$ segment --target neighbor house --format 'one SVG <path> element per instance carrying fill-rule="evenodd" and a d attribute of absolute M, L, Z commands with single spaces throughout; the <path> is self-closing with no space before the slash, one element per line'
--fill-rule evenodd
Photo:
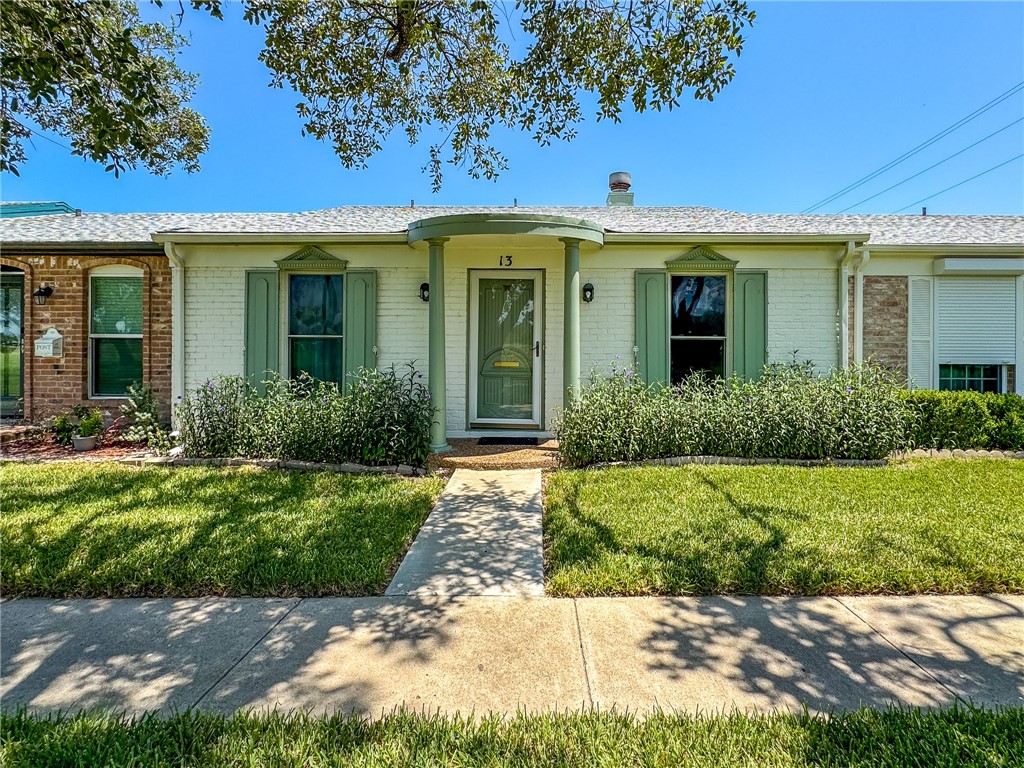
<path fill-rule="evenodd" d="M 1024 358 L 1024 216 L 750 215 L 706 207 L 634 207 L 627 174 L 613 174 L 605 207 L 345 207 L 301 213 L 203 214 L 96 214 L 75 212 L 5 219 L 0 223 L 3 275 L 22 280 L 24 380 L 23 416 L 35 421 L 84 401 L 112 409 L 130 381 L 149 381 L 165 404 L 220 374 L 245 375 L 258 383 L 270 370 L 291 377 L 302 371 L 340 384 L 357 368 L 414 365 L 428 380 L 437 416 L 431 443 L 440 450 L 448 437 L 501 434 L 548 434 L 567 393 L 596 369 L 633 364 L 648 381 L 675 381 L 693 371 L 756 377 L 766 362 L 811 360 L 820 371 L 870 358 L 901 372 L 914 387 L 1024 392 L 1017 366 Z M 44 304 L 33 303 L 33 293 L 52 288 Z"/>

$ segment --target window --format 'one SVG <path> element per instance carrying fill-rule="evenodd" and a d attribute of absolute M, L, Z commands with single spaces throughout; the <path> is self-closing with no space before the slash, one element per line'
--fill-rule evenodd
<path fill-rule="evenodd" d="M 288 344 L 290 378 L 296 378 L 303 372 L 317 379 L 341 384 L 343 380 L 343 276 L 339 274 L 317 275 L 292 273 L 289 277 Z"/>
<path fill-rule="evenodd" d="M 998 393 L 1003 391 L 1003 365 L 948 364 L 939 365 L 939 390 L 945 390 L 962 391 L 967 390 Z"/>
<path fill-rule="evenodd" d="M 710 276 L 672 275 L 670 286 L 670 373 L 672 382 L 677 382 L 696 372 L 705 372 L 712 377 L 725 376 L 727 288 L 727 279 L 725 275 Z"/>
<path fill-rule="evenodd" d="M 98 274 L 90 276 L 90 382 L 91 397 L 125 397 L 128 385 L 141 383 L 143 376 L 142 346 L 143 342 L 143 277 L 135 276 Z"/>

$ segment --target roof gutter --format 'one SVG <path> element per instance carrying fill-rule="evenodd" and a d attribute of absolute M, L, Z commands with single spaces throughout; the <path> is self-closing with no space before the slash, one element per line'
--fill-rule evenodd
<path fill-rule="evenodd" d="M 870 258 L 870 252 L 852 240 L 847 243 L 843 256 L 840 260 L 839 279 L 838 285 L 840 366 L 844 368 L 849 366 L 850 353 L 849 346 L 849 278 L 852 270 L 854 277 L 854 344 L 853 357 L 855 362 L 861 362 L 863 355 L 863 267 Z"/>
<path fill-rule="evenodd" d="M 157 243 L 201 244 L 247 245 L 252 244 L 307 244 L 311 242 L 322 243 L 353 244 L 408 244 L 407 232 L 389 233 L 276 232 L 186 232 L 164 231 L 153 233 L 152 240 Z"/>
<path fill-rule="evenodd" d="M 1000 243 L 994 244 L 972 243 L 968 244 L 948 243 L 939 243 L 935 244 L 907 244 L 903 245 L 887 244 L 871 244 L 871 250 L 875 252 L 891 253 L 892 252 L 913 254 L 936 255 L 1001 255 L 1024 256 L 1024 244 L 1018 243 Z"/>
<path fill-rule="evenodd" d="M 852 241 L 859 245 L 870 239 L 869 233 L 838 234 L 776 233 L 713 233 L 691 232 L 667 233 L 636 233 L 606 232 L 604 239 L 606 244 L 674 244 L 696 242 L 703 244 L 746 244 L 751 243 L 775 245 L 780 244 L 846 244 Z"/>
<path fill-rule="evenodd" d="M 10 252 L 54 254 L 56 252 L 71 252 L 92 253 L 96 252 L 109 253 L 113 251 L 119 253 L 144 251 L 152 254 L 154 250 L 159 250 L 159 246 L 151 241 L 112 242 L 94 241 L 32 241 L 28 242 L 10 241 L 3 241 L 2 245 L 4 250 Z"/>

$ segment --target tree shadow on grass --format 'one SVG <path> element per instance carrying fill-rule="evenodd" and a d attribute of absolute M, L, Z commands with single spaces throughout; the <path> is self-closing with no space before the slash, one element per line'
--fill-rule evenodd
<path fill-rule="evenodd" d="M 795 547 L 780 520 L 808 521 L 809 513 L 770 504 L 747 503 L 739 500 L 721 483 L 702 473 L 700 481 L 728 506 L 729 513 L 748 525 L 723 528 L 720 515 L 701 519 L 690 516 L 682 527 L 653 543 L 641 535 L 627 540 L 580 503 L 581 479 L 575 480 L 563 494 L 564 520 L 549 514 L 549 566 L 552 577 L 578 568 L 584 572 L 599 569 L 602 558 L 637 556 L 646 563 L 658 584 L 644 583 L 640 592 L 612 587 L 610 594 L 785 594 L 807 592 L 814 593 L 839 578 L 839 571 L 822 563 L 821 552 L 810 547 Z M 585 586 L 581 591 L 592 594 Z"/>
<path fill-rule="evenodd" d="M 97 470 L 47 488 L 8 488 L 16 512 L 7 520 L 2 582 L 6 596 L 145 596 L 373 594 L 381 590 L 392 566 L 425 518 L 432 500 L 430 492 L 407 481 L 376 477 L 358 478 L 263 471 Z"/>

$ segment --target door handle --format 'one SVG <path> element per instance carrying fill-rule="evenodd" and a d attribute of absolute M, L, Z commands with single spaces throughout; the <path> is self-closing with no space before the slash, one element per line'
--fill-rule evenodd
<path fill-rule="evenodd" d="M 540 354 L 540 343 L 541 342 L 537 341 L 534 346 L 535 357 L 539 358 Z"/>

